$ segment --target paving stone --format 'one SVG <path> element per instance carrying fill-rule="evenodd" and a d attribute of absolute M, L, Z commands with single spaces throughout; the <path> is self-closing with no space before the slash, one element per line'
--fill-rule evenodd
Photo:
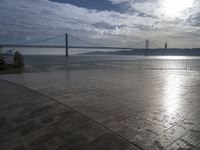
<path fill-rule="evenodd" d="M 163 149 L 167 147 L 173 143 L 178 140 L 185 134 L 186 134 L 189 129 L 184 127 L 185 126 L 181 126 L 177 124 L 176 125 L 169 129 L 164 132 L 158 136 L 154 138 L 151 142 L 148 142 L 151 144 L 148 145 L 147 143 L 147 147 L 153 148 L 156 145 L 158 149 Z M 193 126 L 194 128 L 194 124 L 191 124 L 189 128 L 191 129 Z M 152 142 L 153 145 L 151 145 Z M 150 145 L 152 146 L 149 146 Z"/>
<path fill-rule="evenodd" d="M 181 137 L 167 148 L 167 149 L 171 150 L 180 149 L 196 149 L 200 143 L 200 129 L 198 124 L 197 126 L 196 126 L 189 130 L 186 134 Z"/>
<path fill-rule="evenodd" d="M 106 149 L 112 149 L 118 147 L 123 148 L 124 150 L 132 148 L 133 149 L 137 149 L 134 145 L 125 140 L 119 136 L 113 133 L 94 121 L 76 111 L 57 102 L 52 99 L 33 91 L 23 87 L 19 86 L 0 80 L 0 87 L 2 90 L 0 93 L 1 100 L 0 98 L 1 107 L 3 105 L 7 106 L 6 112 L 2 113 L 0 119 L 0 150 L 53 150 L 57 149 L 60 150 L 64 149 L 79 150 L 83 150 L 87 148 L 97 149 L 102 146 Z M 10 89 L 18 91 L 18 95 L 23 95 L 24 91 L 26 93 L 23 97 L 15 95 L 10 95 Z M 7 96 L 15 101 L 15 103 L 11 102 L 13 101 L 2 102 Z M 13 113 L 13 110 L 19 112 L 17 113 Z M 31 96 L 33 95 L 31 100 Z M 26 101 L 26 103 L 22 102 Z"/>
<path fill-rule="evenodd" d="M 130 145 L 125 144 L 125 141 L 119 140 L 121 139 L 113 138 L 113 135 L 109 134 L 104 134 L 106 135 L 103 135 L 98 138 L 94 141 L 88 144 L 87 146 L 87 150 L 102 150 L 102 149 L 105 150 L 113 150 L 113 149 L 118 150 L 125 149 L 123 148 L 127 149 L 140 150 L 137 148 L 133 148 L 130 143 Z M 97 146 L 97 149 L 96 148 Z"/>
<path fill-rule="evenodd" d="M 150 150 L 163 149 L 170 148 L 179 149 L 180 146 L 176 146 L 178 141 L 184 147 L 183 139 L 180 141 L 185 134 L 193 131 L 189 131 L 200 122 L 199 101 L 199 86 L 200 88 L 199 60 L 145 60 L 113 61 L 97 64 L 106 66 L 102 68 L 80 69 L 79 59 L 76 59 L 79 69 L 68 68 L 68 70 L 58 70 L 50 72 L 31 73 L 22 75 L 10 75 L 0 76 L 0 78 L 20 84 L 47 95 L 54 98 L 61 103 L 71 107 L 75 110 L 80 112 L 105 127 L 133 143 L 145 149 Z M 78 125 L 78 121 L 73 113 L 69 116 L 64 113 L 57 107 L 49 108 L 46 104 L 46 100 L 42 101 L 43 97 L 34 95 L 34 92 L 30 93 L 31 96 L 27 95 L 27 91 L 19 95 L 21 102 L 11 97 L 17 97 L 20 90 L 15 88 L 2 82 L 2 86 L 8 88 L 12 91 L 10 94 L 2 93 L 3 100 L 0 103 L 0 118 L 4 118 L 6 114 L 12 115 L 13 119 L 7 118 L 11 122 L 10 127 L 25 124 L 27 117 L 31 117 L 38 124 L 42 124 L 52 126 L 59 123 L 61 124 L 61 128 L 65 129 L 65 133 L 68 133 L 70 128 L 74 133 L 77 129 L 82 136 L 89 135 L 82 141 L 93 142 L 98 136 L 102 136 L 101 130 L 96 133 L 92 131 L 88 130 L 88 124 Z M 66 146 L 61 139 L 55 136 L 54 143 L 60 143 L 65 149 Z M 44 134 L 41 128 L 33 132 Z M 43 111 L 42 107 L 46 108 L 47 116 Z M 24 137 L 35 136 L 33 133 L 28 133 L 31 134 Z M 37 103 L 37 99 L 40 99 L 41 103 Z M 26 103 L 31 100 L 35 103 Z M 58 112 L 56 116 L 52 111 Z M 194 71 L 182 71 L 190 69 Z M 87 122 L 86 120 L 83 119 L 82 122 Z M 35 97 L 34 100 L 30 97 Z M 23 116 L 18 118 L 18 115 Z M 48 140 L 45 144 L 50 142 Z M 28 115 L 32 112 L 31 116 Z M 53 102 L 51 105 L 55 105 Z M 193 145 L 197 146 L 197 143 Z"/>

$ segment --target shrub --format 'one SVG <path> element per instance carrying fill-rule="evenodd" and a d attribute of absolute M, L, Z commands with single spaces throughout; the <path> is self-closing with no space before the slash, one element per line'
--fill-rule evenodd
<path fill-rule="evenodd" d="M 24 66 L 24 60 L 22 55 L 17 51 L 16 51 L 14 55 L 14 66 L 17 68 L 23 68 Z"/>
<path fill-rule="evenodd" d="M 0 65 L 5 65 L 5 62 L 3 58 L 0 58 Z"/>
<path fill-rule="evenodd" d="M 5 62 L 3 58 L 0 58 L 0 71 L 4 70 L 5 66 Z"/>

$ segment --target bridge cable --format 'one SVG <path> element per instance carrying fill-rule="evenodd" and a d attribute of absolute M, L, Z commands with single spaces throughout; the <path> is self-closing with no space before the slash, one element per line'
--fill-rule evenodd
<path fill-rule="evenodd" d="M 66 34 L 61 34 L 59 35 L 45 39 L 40 40 L 31 42 L 21 43 L 16 43 L 12 45 L 28 45 L 38 43 L 49 41 L 63 36 Z"/>
<path fill-rule="evenodd" d="M 95 46 L 101 46 L 90 42 L 88 42 L 77 37 L 73 35 L 68 33 L 69 35 L 78 40 L 86 44 L 92 45 Z"/>

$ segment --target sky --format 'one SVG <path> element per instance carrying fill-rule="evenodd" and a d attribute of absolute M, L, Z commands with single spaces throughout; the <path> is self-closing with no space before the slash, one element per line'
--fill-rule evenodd
<path fill-rule="evenodd" d="M 12 44 L 19 43 L 27 43 L 60 35 L 63 35 L 58 38 L 44 44 L 59 45 L 64 45 L 64 33 L 69 33 L 69 45 L 81 45 L 86 44 L 82 41 L 79 41 L 76 37 L 95 45 L 102 46 L 122 46 L 127 47 L 136 46 L 141 47 L 146 45 L 142 42 L 149 38 L 150 41 L 150 47 L 164 47 L 164 43 L 168 41 L 168 46 L 172 48 L 195 48 L 200 47 L 200 0 L 0 0 L 0 43 L 8 43 Z M 141 45 L 135 45 L 135 43 L 141 43 Z"/>

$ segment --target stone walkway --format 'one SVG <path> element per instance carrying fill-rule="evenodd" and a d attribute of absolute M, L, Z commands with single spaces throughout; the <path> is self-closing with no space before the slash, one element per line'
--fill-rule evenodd
<path fill-rule="evenodd" d="M 48 97 L 38 93 L 34 91 L 21 86 L 4 81 L 0 80 L 0 146 L 0 150 L 114 150 L 140 150 L 129 142 L 85 116 L 74 110 Z"/>
<path fill-rule="evenodd" d="M 0 78 L 28 87 L 56 99 L 58 102 L 68 106 L 90 118 L 105 128 L 122 137 L 131 143 L 146 150 L 184 150 L 188 149 L 195 150 L 199 150 L 200 142 L 200 95 L 199 91 L 200 83 L 200 73 L 196 72 L 172 71 L 133 71 L 120 69 L 118 70 L 72 70 L 56 72 L 36 73 L 17 75 L 10 75 L 0 76 Z M 83 132 L 75 131 L 77 132 L 86 135 L 85 139 L 82 144 L 86 142 L 95 141 L 96 137 L 101 136 L 101 131 L 96 133 L 96 129 L 83 127 Z M 4 98 L 11 100 L 10 97 L 16 98 L 18 92 L 17 87 L 13 94 L 7 91 L 8 98 Z M 36 99 L 32 93 L 23 92 L 28 99 Z M 79 124 L 81 126 L 87 124 L 87 120 L 83 119 L 83 122 Z M 49 117 L 47 108 L 44 114 L 47 115 L 44 119 Z M 58 128 L 65 127 L 65 120 Z M 39 133 L 33 130 L 32 137 Z M 67 119 L 67 122 L 74 122 L 74 119 Z M 69 127 L 67 130 L 72 133 L 74 130 Z M 19 122 L 24 119 L 22 115 L 18 121 Z M 13 106 L 17 106 L 15 99 Z M 36 101 L 40 104 L 41 98 Z M 127 147 L 123 147 L 118 147 L 123 150 Z M 75 126 L 79 120 L 75 120 Z M 114 142 L 116 137 L 112 135 Z M 34 124 L 39 126 L 40 122 Z M 81 145 L 79 148 L 85 149 Z M 7 92 L 1 92 L 2 95 Z M 32 108 L 32 105 L 27 108 Z M 95 130 L 95 135 L 92 134 Z M 50 111 L 51 113 L 57 111 Z M 34 125 L 31 130 L 35 128 Z M 118 143 L 119 138 L 116 139 Z M 102 144 L 105 146 L 109 144 Z M 56 104 L 52 109 L 57 106 Z M 76 138 L 73 134 L 72 137 Z M 52 129 L 52 132 L 56 131 Z"/>

